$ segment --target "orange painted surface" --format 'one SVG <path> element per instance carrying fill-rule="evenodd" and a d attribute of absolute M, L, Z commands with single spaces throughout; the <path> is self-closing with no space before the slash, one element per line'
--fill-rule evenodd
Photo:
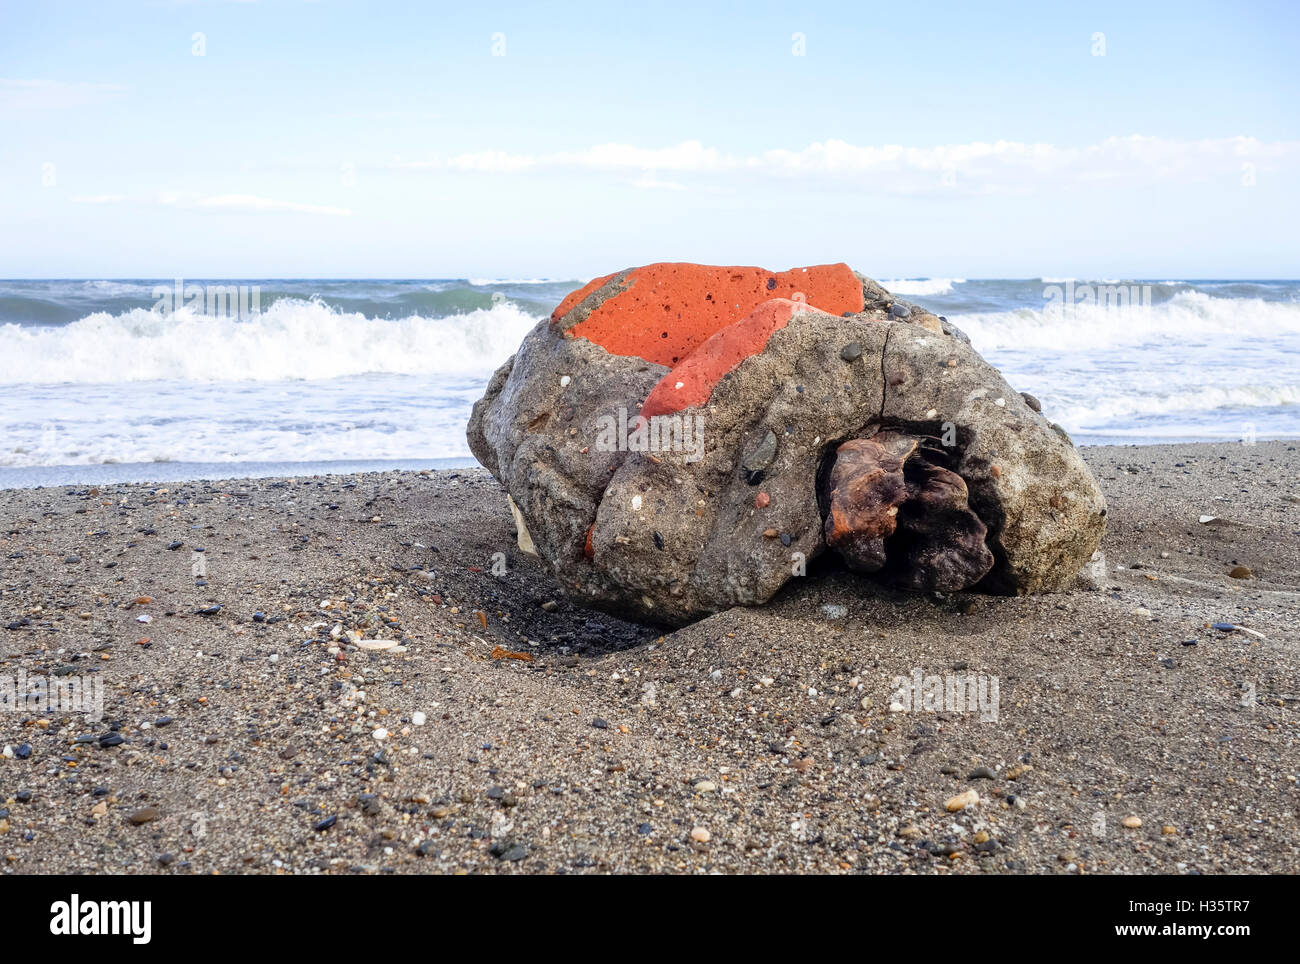
<path fill-rule="evenodd" d="M 613 278 L 614 273 L 591 280 L 583 287 L 572 292 L 566 296 L 553 312 L 551 317 L 553 321 L 558 321 L 589 294 L 597 289 Z"/>
<path fill-rule="evenodd" d="M 627 289 L 606 300 L 586 319 L 568 330 L 570 335 L 585 338 L 615 354 L 635 356 L 670 367 L 684 359 L 713 334 L 747 317 L 760 305 L 773 299 L 793 299 L 835 315 L 864 310 L 861 283 L 845 263 L 798 268 L 776 273 L 755 267 L 732 267 L 679 263 L 658 263 L 631 270 Z M 551 317 L 557 322 L 580 301 L 609 280 L 613 275 L 594 280 L 582 289 L 567 296 Z"/>
<path fill-rule="evenodd" d="M 747 357 L 762 352 L 773 333 L 786 325 L 797 309 L 805 308 L 800 303 L 785 299 L 775 299 L 764 302 L 745 318 L 713 334 L 658 382 L 649 394 L 640 412 L 647 418 L 675 412 L 707 402 L 719 380 Z"/>

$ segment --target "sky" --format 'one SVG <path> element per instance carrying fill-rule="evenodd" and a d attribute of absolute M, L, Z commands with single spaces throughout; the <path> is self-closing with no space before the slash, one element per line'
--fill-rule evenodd
<path fill-rule="evenodd" d="M 669 260 L 786 267 L 844 260 L 873 277 L 1300 278 L 1300 3 L 981 3 L 652 3 L 152 2 L 0 2 L 0 278 L 587 278 L 636 264 Z"/>

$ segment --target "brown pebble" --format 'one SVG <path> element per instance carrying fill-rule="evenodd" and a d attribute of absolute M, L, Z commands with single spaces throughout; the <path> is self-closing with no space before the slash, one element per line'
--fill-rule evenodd
<path fill-rule="evenodd" d="M 765 492 L 759 492 L 754 501 L 755 508 L 759 509 L 763 509 L 769 506 L 771 500 L 769 494 Z"/>
<path fill-rule="evenodd" d="M 1249 567 L 1238 565 L 1231 569 L 1228 574 L 1231 578 L 1238 579 L 1246 579 L 1253 578 L 1253 572 Z"/>
<path fill-rule="evenodd" d="M 158 820 L 162 815 L 160 811 L 155 807 L 146 807 L 135 811 L 128 816 L 128 822 L 135 826 L 146 824 Z"/>

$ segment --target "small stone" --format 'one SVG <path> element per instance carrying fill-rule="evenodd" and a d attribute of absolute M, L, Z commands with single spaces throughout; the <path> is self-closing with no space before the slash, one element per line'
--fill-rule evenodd
<path fill-rule="evenodd" d="M 711 833 L 707 828 L 701 827 L 694 827 L 690 834 L 692 841 L 702 844 L 708 843 L 711 839 Z"/>
<path fill-rule="evenodd" d="M 975 790 L 970 790 L 948 799 L 945 804 L 945 809 L 949 812 L 958 812 L 964 810 L 969 807 L 977 805 L 981 799 Z"/>
<path fill-rule="evenodd" d="M 541 604 L 541 610 L 548 612 L 554 612 L 558 607 L 558 602 L 554 600 L 547 600 Z"/>
<path fill-rule="evenodd" d="M 524 859 L 528 853 L 527 846 L 517 843 L 507 847 L 503 846 L 493 846 L 492 852 L 499 860 L 507 862 L 516 862 Z"/>
<path fill-rule="evenodd" d="M 1231 578 L 1238 579 L 1248 579 L 1253 578 L 1253 572 L 1249 567 L 1238 565 L 1231 569 L 1228 574 Z"/>
<path fill-rule="evenodd" d="M 747 481 L 752 485 L 757 485 L 762 479 L 764 470 L 771 464 L 775 457 L 778 443 L 775 433 L 769 429 L 757 447 L 744 457 L 742 465 L 747 474 Z"/>
<path fill-rule="evenodd" d="M 103 735 L 99 739 L 99 745 L 104 748 L 107 748 L 120 745 L 126 741 L 119 732 L 111 732 Z"/>
<path fill-rule="evenodd" d="M 859 342 L 853 341 L 846 344 L 840 352 L 840 356 L 843 361 L 851 363 L 861 357 L 863 353 L 863 349 Z"/>
<path fill-rule="evenodd" d="M 221 611 L 222 607 L 221 605 L 215 605 L 195 610 L 196 614 L 204 616 L 212 616 L 217 614 Z"/>
<path fill-rule="evenodd" d="M 906 319 L 910 317 L 911 312 L 907 306 L 895 303 L 890 308 L 890 314 L 893 318 L 902 319 Z"/>
<path fill-rule="evenodd" d="M 1142 820 L 1135 815 L 1131 815 L 1124 818 L 1121 822 L 1122 826 L 1129 829 L 1136 829 L 1142 826 Z"/>
<path fill-rule="evenodd" d="M 1172 825 L 1163 825 L 1161 831 L 1162 835 L 1176 835 L 1178 831 L 1176 827 Z"/>
<path fill-rule="evenodd" d="M 382 727 L 381 727 L 374 730 L 372 734 L 373 738 L 377 741 L 385 741 L 390 735 L 388 730 Z"/>
<path fill-rule="evenodd" d="M 81 557 L 74 554 L 70 554 L 65 557 L 64 562 L 68 564 L 76 564 L 81 562 Z"/>
<path fill-rule="evenodd" d="M 1033 770 L 1033 766 L 1028 764 L 1018 764 L 1006 771 L 1005 776 L 1007 780 L 1016 780 L 1025 774 Z"/>
<path fill-rule="evenodd" d="M 24 760 L 28 759 L 31 755 L 32 751 L 32 747 L 27 743 L 21 743 L 14 750 L 14 755 L 17 759 Z"/>
<path fill-rule="evenodd" d="M 174 855 L 170 853 L 162 853 L 156 858 L 158 865 L 165 867 L 171 865 L 175 859 Z"/>
<path fill-rule="evenodd" d="M 997 778 L 996 772 L 987 766 L 980 766 L 971 771 L 968 775 L 967 780 L 984 779 L 993 780 Z"/>
<path fill-rule="evenodd" d="M 607 721 L 601 718 L 594 718 L 592 721 L 592 727 L 599 729 L 607 729 L 609 725 Z"/>
<path fill-rule="evenodd" d="M 717 785 L 713 781 L 707 780 L 701 780 L 695 784 L 693 789 L 698 793 L 707 793 L 716 791 Z"/>
<path fill-rule="evenodd" d="M 426 714 L 422 711 L 414 711 L 411 718 L 412 724 L 416 726 L 424 726 L 427 719 Z"/>
<path fill-rule="evenodd" d="M 1034 396 L 1026 392 L 1021 392 L 1020 395 L 1028 407 L 1033 411 L 1041 413 L 1042 409 L 1041 402 Z"/>
<path fill-rule="evenodd" d="M 179 541 L 171 541 L 166 548 L 169 550 L 174 551 L 179 549 L 183 546 L 183 542 Z"/>
<path fill-rule="evenodd" d="M 337 821 L 337 815 L 332 815 L 318 822 L 313 826 L 313 830 L 317 832 L 323 832 L 329 829 L 335 825 Z"/>
<path fill-rule="evenodd" d="M 755 498 L 754 503 L 755 509 L 765 509 L 770 505 L 771 499 L 769 494 L 765 492 L 760 492 Z"/>
<path fill-rule="evenodd" d="M 153 822 L 161 818 L 161 811 L 155 807 L 145 807 L 132 812 L 127 818 L 128 822 L 133 825 L 137 826 Z"/>

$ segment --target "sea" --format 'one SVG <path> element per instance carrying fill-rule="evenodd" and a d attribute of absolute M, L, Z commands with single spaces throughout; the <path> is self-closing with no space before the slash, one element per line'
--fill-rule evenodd
<path fill-rule="evenodd" d="M 586 279 L 484 278 L 429 280 L 104 279 L 0 281 L 0 488 L 473 466 L 464 431 L 469 412 L 493 371 L 514 352 L 525 333 Z M 1017 390 L 1032 393 L 1080 445 L 1300 438 L 1300 282 L 1292 280 L 1149 280 L 1040 277 L 1029 279 L 879 279 L 893 293 L 950 319 Z"/>

